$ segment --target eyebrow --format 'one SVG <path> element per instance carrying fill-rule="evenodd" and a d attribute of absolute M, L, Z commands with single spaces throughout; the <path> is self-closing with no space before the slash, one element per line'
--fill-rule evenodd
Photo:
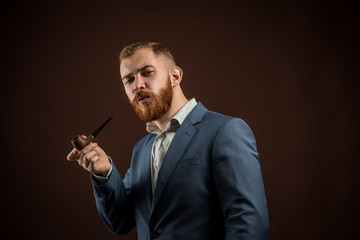
<path fill-rule="evenodd" d="M 145 70 L 145 69 L 150 67 L 155 68 L 153 65 L 146 65 L 142 67 L 143 68 L 138 69 L 135 71 L 135 75 L 140 72 L 144 70 Z M 131 72 L 127 74 L 123 77 L 122 76 L 122 80 L 123 80 L 130 77 L 130 76 L 134 74 L 134 73 Z"/>

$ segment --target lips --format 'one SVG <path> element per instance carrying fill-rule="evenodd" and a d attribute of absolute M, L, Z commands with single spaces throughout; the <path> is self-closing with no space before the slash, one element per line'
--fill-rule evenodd
<path fill-rule="evenodd" d="M 140 104 L 144 103 L 150 99 L 150 97 L 148 96 L 142 96 L 144 97 L 139 97 L 138 100 L 139 105 Z"/>
<path fill-rule="evenodd" d="M 151 93 L 147 93 L 143 91 L 139 91 L 139 93 L 138 91 L 134 99 L 135 100 L 137 104 L 142 104 L 150 100 L 151 98 Z"/>

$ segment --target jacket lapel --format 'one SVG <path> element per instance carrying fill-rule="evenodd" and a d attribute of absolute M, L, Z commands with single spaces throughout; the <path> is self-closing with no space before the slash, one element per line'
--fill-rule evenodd
<path fill-rule="evenodd" d="M 158 178 L 155 190 L 153 196 L 152 206 L 151 209 L 151 213 L 153 212 L 175 168 L 177 164 L 187 147 L 189 143 L 196 131 L 195 127 L 193 125 L 201 121 L 207 110 L 200 102 L 197 105 L 188 116 L 177 131 L 174 137 L 164 158 L 163 163 L 159 172 Z"/>

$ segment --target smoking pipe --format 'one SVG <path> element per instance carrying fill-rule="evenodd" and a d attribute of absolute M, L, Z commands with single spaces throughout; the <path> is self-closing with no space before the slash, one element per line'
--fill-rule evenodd
<path fill-rule="evenodd" d="M 93 141 L 97 135 L 108 123 L 113 117 L 114 116 L 110 116 L 102 125 L 85 139 L 78 135 L 73 138 L 71 142 L 73 146 L 77 149 L 81 151 L 81 150 Z"/>

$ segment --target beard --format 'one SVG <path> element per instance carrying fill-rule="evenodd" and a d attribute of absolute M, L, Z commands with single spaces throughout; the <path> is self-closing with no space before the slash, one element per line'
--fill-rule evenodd
<path fill-rule="evenodd" d="M 145 122 L 150 122 L 156 120 L 160 118 L 170 109 L 172 101 L 173 95 L 173 89 L 171 84 L 170 77 L 168 77 L 167 85 L 164 88 L 160 89 L 158 94 L 153 93 L 141 90 L 136 93 L 135 97 L 131 100 L 129 100 L 135 112 L 139 118 Z M 148 98 L 143 102 L 139 104 L 139 100 L 144 98 Z"/>

